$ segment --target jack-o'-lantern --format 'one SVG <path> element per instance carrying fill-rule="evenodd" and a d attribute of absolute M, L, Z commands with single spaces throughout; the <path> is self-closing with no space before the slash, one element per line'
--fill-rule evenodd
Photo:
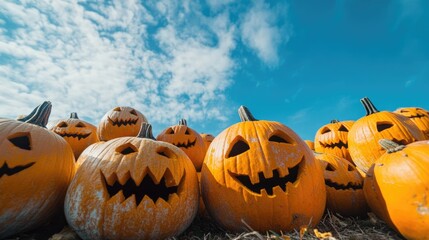
<path fill-rule="evenodd" d="M 425 134 L 427 140 L 428 138 L 429 140 L 429 111 L 426 110 L 422 108 L 416 107 L 408 107 L 404 108 L 399 108 L 396 110 L 394 112 L 402 115 L 410 119 L 414 122 L 419 129 Z"/>
<path fill-rule="evenodd" d="M 69 119 L 61 119 L 54 122 L 50 125 L 49 129 L 62 137 L 68 142 L 73 150 L 74 155 L 76 159 L 77 159 L 85 148 L 94 143 L 98 141 L 97 132 L 96 134 L 97 129 L 95 126 L 89 123 L 78 118 L 77 113 L 72 112 Z"/>
<path fill-rule="evenodd" d="M 202 163 L 204 159 L 205 153 L 205 146 L 202 138 L 199 133 L 194 130 L 188 126 L 185 119 L 181 119 L 178 124 L 167 128 L 158 135 L 157 138 L 158 141 L 162 141 L 170 143 L 180 148 L 186 153 L 193 163 L 198 173 L 201 169 Z"/>
<path fill-rule="evenodd" d="M 205 153 L 207 150 L 214 138 L 214 136 L 210 134 L 206 133 L 202 133 L 200 134 L 202 138 L 205 145 Z"/>
<path fill-rule="evenodd" d="M 131 107 L 116 107 L 106 113 L 101 120 L 97 128 L 97 133 L 99 140 L 104 141 L 119 137 L 130 136 L 136 136 L 139 132 L 142 122 L 148 122 L 145 116 L 139 111 Z"/>
<path fill-rule="evenodd" d="M 376 215 L 398 231 L 407 239 L 429 239 L 429 177 L 428 173 L 429 165 L 429 141 L 419 141 L 406 145 L 400 145 L 390 140 L 382 139 L 379 144 L 387 151 L 370 168 L 364 181 L 364 194 L 371 209 Z"/>
<path fill-rule="evenodd" d="M 150 124 L 143 123 L 138 137 L 126 137 L 116 138 L 103 143 L 97 143 L 78 170 L 67 192 L 65 203 L 65 213 L 68 224 L 84 239 L 163 239 L 175 236 L 184 231 L 191 223 L 197 212 L 199 199 L 197 174 L 193 164 L 183 151 L 171 144 L 154 140 Z"/>
<path fill-rule="evenodd" d="M 404 145 L 417 141 L 426 139 L 424 135 L 410 119 L 402 115 L 386 111 L 379 112 L 368 98 L 364 98 L 360 100 L 364 106 L 367 113 L 366 115 L 355 122 L 351 128 L 348 135 L 349 149 L 350 155 L 354 163 L 365 175 L 369 168 L 385 151 L 377 142 L 382 139 L 387 139 L 395 142 Z"/>
<path fill-rule="evenodd" d="M 205 157 L 201 174 L 201 181 L 202 193 L 206 209 L 211 217 L 224 227 L 232 231 L 242 231 L 246 229 L 246 224 L 255 230 L 263 232 L 268 230 L 281 231 L 287 231 L 299 228 L 304 225 L 316 226 L 324 213 L 326 198 L 326 191 L 323 176 L 323 172 L 313 153 L 296 133 L 286 126 L 278 122 L 255 119 L 246 107 L 240 106 L 239 113 L 242 122 L 234 124 L 223 131 L 213 140 Z"/>
<path fill-rule="evenodd" d="M 327 153 L 335 155 L 348 160 L 352 162 L 348 149 L 348 133 L 350 129 L 354 122 L 355 121 L 344 121 L 332 120 L 330 123 L 325 125 L 318 129 L 315 136 L 314 144 L 314 148 L 316 152 L 323 153 Z"/>
<path fill-rule="evenodd" d="M 9 119 L 0 119 L 0 239 L 35 228 L 49 221 L 50 217 L 62 210 L 63 200 L 69 183 L 74 175 L 75 167 L 75 162 L 72 150 L 64 139 L 45 128 L 52 108 L 51 102 L 45 102 L 40 105 L 29 115 L 20 117 L 20 121 Z"/>
<path fill-rule="evenodd" d="M 329 153 L 315 153 L 316 159 L 321 160 L 321 166 L 324 171 L 324 175 L 327 194 L 327 198 L 326 207 L 333 212 L 339 213 L 344 216 L 365 216 L 367 212 L 368 208 L 363 191 L 363 178 L 352 163 L 345 159 Z"/>

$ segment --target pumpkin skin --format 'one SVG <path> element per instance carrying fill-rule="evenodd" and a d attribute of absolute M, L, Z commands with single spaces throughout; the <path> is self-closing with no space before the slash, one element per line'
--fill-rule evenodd
<path fill-rule="evenodd" d="M 319 164 L 315 159 L 313 153 L 298 135 L 286 126 L 278 122 L 261 120 L 257 121 L 245 107 L 241 106 L 239 111 L 242 122 L 234 124 L 223 131 L 213 140 L 206 154 L 201 174 L 201 181 L 202 193 L 206 209 L 212 218 L 228 230 L 238 232 L 248 229 L 245 224 L 258 231 L 287 231 L 299 228 L 304 225 L 317 225 L 324 212 L 326 200 L 326 191 L 323 178 L 323 172 Z"/>
<path fill-rule="evenodd" d="M 407 239 L 429 239 L 429 204 L 428 200 L 429 192 L 429 179 L 428 175 L 429 163 L 429 141 L 420 141 L 405 145 L 399 145 L 391 141 L 382 139 L 380 143 L 387 151 L 371 167 L 364 181 L 364 192 L 369 206 L 376 215 L 394 228 Z"/>
<path fill-rule="evenodd" d="M 175 236 L 184 231 L 191 223 L 197 212 L 199 196 L 197 175 L 192 163 L 183 151 L 173 145 L 153 139 L 150 124 L 143 123 L 141 132 L 138 137 L 121 137 L 102 143 L 96 144 L 79 169 L 68 190 L 65 201 L 65 213 L 68 224 L 84 239 L 163 239 Z"/>
<path fill-rule="evenodd" d="M 363 191 L 363 179 L 361 175 L 357 170 L 355 166 L 346 159 L 337 156 L 332 154 L 324 153 L 315 153 L 315 158 L 321 161 L 321 166 L 324 172 L 325 183 L 327 192 L 327 200 L 326 207 L 333 212 L 338 213 L 343 216 L 365 216 L 367 212 L 368 208 Z"/>
<path fill-rule="evenodd" d="M 315 150 L 314 146 L 314 142 L 310 140 L 304 140 L 304 141 L 310 149 L 314 151 Z"/>
<path fill-rule="evenodd" d="M 45 102 L 40 105 L 27 117 L 20 117 L 20 121 L 9 119 L 0 119 L 0 227 L 0 239 L 22 232 L 36 228 L 50 220 L 53 215 L 61 211 L 65 194 L 69 183 L 74 175 L 75 167 L 75 162 L 72 150 L 65 140 L 56 134 L 47 130 L 45 126 L 48 120 L 52 106 L 50 102 Z"/>
<path fill-rule="evenodd" d="M 83 150 L 84 150 L 90 145 L 98 141 L 97 132 L 97 128 L 93 125 L 85 121 L 79 119 L 76 112 L 70 114 L 70 119 L 61 119 L 54 122 L 50 125 L 49 129 L 62 137 L 68 142 L 73 150 L 74 155 L 77 160 L 79 157 Z"/>
<path fill-rule="evenodd" d="M 170 143 L 181 149 L 186 153 L 193 163 L 198 173 L 201 169 L 202 163 L 206 152 L 205 145 L 202 138 L 198 132 L 187 126 L 187 123 L 185 119 L 181 119 L 178 124 L 167 128 L 160 133 L 156 138 L 158 141 L 162 141 Z"/>
<path fill-rule="evenodd" d="M 314 145 L 314 149 L 316 152 L 332 154 L 348 160 L 352 162 L 348 149 L 348 133 L 354 122 L 355 121 L 344 121 L 332 120 L 330 123 L 325 125 L 318 129 L 315 136 Z"/>
<path fill-rule="evenodd" d="M 215 137 L 213 135 L 206 133 L 202 133 L 200 134 L 203 140 L 205 147 L 205 152 L 207 152 L 207 150 L 209 147 L 211 143 Z"/>
<path fill-rule="evenodd" d="M 429 139 L 429 112 L 426 110 L 422 108 L 416 107 L 407 107 L 405 108 L 399 108 L 396 110 L 394 112 L 402 115 L 412 120 L 415 125 L 425 134 L 426 139 Z"/>
<path fill-rule="evenodd" d="M 360 99 L 367 111 L 367 115 L 357 120 L 353 125 L 348 134 L 349 150 L 351 158 L 355 164 L 362 172 L 366 174 L 369 168 L 385 151 L 378 143 L 379 140 L 386 139 L 405 145 L 417 141 L 424 140 L 425 136 L 410 119 L 398 114 L 386 111 L 379 112 L 368 98 Z"/>
<path fill-rule="evenodd" d="M 104 115 L 99 124 L 97 128 L 97 135 L 100 140 L 105 141 L 120 137 L 129 136 L 136 136 L 139 132 L 142 122 L 148 122 L 146 118 L 142 113 L 135 109 L 131 107 L 118 106 L 109 111 Z"/>

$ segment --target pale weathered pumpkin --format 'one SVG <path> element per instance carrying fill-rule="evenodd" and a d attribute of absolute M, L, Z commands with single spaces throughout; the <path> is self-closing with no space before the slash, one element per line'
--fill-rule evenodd
<path fill-rule="evenodd" d="M 68 189 L 65 201 L 65 213 L 68 224 L 84 239 L 163 239 L 178 235 L 190 225 L 197 212 L 199 199 L 197 174 L 192 163 L 185 153 L 173 145 L 153 139 L 150 124 L 144 123 L 138 137 L 126 137 L 116 138 L 103 143 L 95 144 L 76 174 Z"/>
<path fill-rule="evenodd" d="M 348 133 L 350 129 L 354 122 L 355 121 L 344 121 L 332 120 L 330 123 L 325 125 L 318 129 L 315 136 L 314 145 L 314 149 L 316 152 L 333 154 L 342 158 L 352 161 L 348 149 Z"/>
<path fill-rule="evenodd" d="M 206 152 L 211 143 L 215 137 L 213 135 L 206 133 L 202 133 L 200 134 L 203 140 L 205 147 L 205 152 Z"/>
<path fill-rule="evenodd" d="M 355 122 L 351 128 L 348 135 L 349 147 L 350 156 L 355 164 L 363 173 L 367 172 L 372 163 L 374 163 L 385 151 L 378 143 L 379 140 L 386 139 L 405 145 L 415 141 L 424 140 L 425 136 L 410 119 L 398 114 L 386 111 L 379 112 L 368 98 L 364 98 L 360 100 L 363 104 L 367 113 L 366 115 Z"/>
<path fill-rule="evenodd" d="M 256 230 L 264 232 L 269 230 L 280 231 L 287 231 L 299 228 L 304 225 L 316 226 L 324 213 L 326 198 L 326 191 L 321 167 L 311 151 L 297 134 L 286 126 L 278 122 L 261 120 L 257 121 L 243 105 L 239 110 L 241 122 L 233 125 L 223 131 L 213 140 L 205 157 L 201 174 L 202 195 L 208 212 L 219 224 L 232 231 L 241 231 L 248 229 L 245 224 Z"/>
<path fill-rule="evenodd" d="M 128 136 L 136 136 L 139 132 L 142 122 L 148 122 L 146 118 L 142 113 L 135 109 L 131 107 L 116 107 L 106 113 L 101 120 L 97 128 L 97 133 L 99 140 L 106 141 L 114 138 Z"/>
<path fill-rule="evenodd" d="M 170 143 L 180 148 L 186 153 L 193 163 L 198 173 L 201 169 L 202 163 L 204 159 L 206 149 L 202 138 L 198 132 L 187 126 L 187 123 L 185 119 L 181 119 L 178 124 L 167 128 L 158 135 L 156 139 L 159 141 L 162 141 Z"/>
<path fill-rule="evenodd" d="M 429 166 L 429 141 L 420 141 L 405 145 L 399 145 L 389 140 L 383 139 L 379 144 L 388 151 L 378 159 L 372 166 L 368 172 L 364 182 L 364 192 L 368 203 L 373 212 L 380 218 L 396 229 L 407 239 L 429 239 L 429 176 L 428 172 Z"/>
<path fill-rule="evenodd" d="M 72 150 L 64 139 L 45 128 L 52 108 L 51 102 L 44 102 L 26 117 L 20 117 L 20 121 L 9 119 L 0 119 L 0 239 L 35 228 L 47 222 L 51 216 L 63 209 L 63 201 L 68 185 L 72 178 L 75 170 L 75 164 Z"/>
<path fill-rule="evenodd" d="M 74 155 L 76 159 L 77 159 L 85 148 L 94 143 L 98 141 L 97 133 L 97 128 L 93 125 L 89 123 L 78 118 L 77 113 L 72 112 L 69 119 L 61 119 L 51 123 L 49 129 L 62 137 L 68 142 L 73 150 Z"/>
<path fill-rule="evenodd" d="M 327 153 L 315 153 L 316 159 L 321 160 L 321 166 L 324 171 L 324 176 L 327 193 L 327 201 L 326 206 L 330 211 L 338 213 L 344 216 L 365 216 L 367 212 L 368 208 L 363 191 L 363 178 L 357 170 L 355 166 L 346 159 Z"/>
<path fill-rule="evenodd" d="M 419 129 L 425 134 L 427 140 L 428 138 L 429 140 L 429 112 L 426 110 L 422 108 L 416 107 L 408 107 L 404 108 L 399 108 L 396 110 L 394 112 L 402 115 L 410 119 L 414 122 Z"/>

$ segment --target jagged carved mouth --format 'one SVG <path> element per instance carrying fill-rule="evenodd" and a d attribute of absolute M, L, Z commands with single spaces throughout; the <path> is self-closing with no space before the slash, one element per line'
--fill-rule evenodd
<path fill-rule="evenodd" d="M 118 194 L 123 194 L 124 198 L 124 201 L 130 197 L 135 196 L 136 207 L 141 203 L 143 198 L 147 195 L 155 204 L 158 199 L 162 199 L 167 202 L 170 200 L 173 195 L 179 195 L 180 190 L 185 177 L 185 172 L 178 184 L 175 183 L 173 178 L 169 169 L 168 168 L 158 183 L 151 177 L 151 174 L 147 173 L 143 178 L 140 184 L 136 184 L 136 182 L 130 177 L 122 184 L 118 181 L 118 177 L 114 172 L 110 178 L 110 182 L 101 171 L 101 177 L 105 184 L 106 190 L 109 196 L 109 199 L 113 197 Z M 127 176 L 130 176 L 128 173 Z"/>
<path fill-rule="evenodd" d="M 110 118 L 108 118 L 109 122 L 114 126 L 118 126 L 119 127 L 123 125 L 124 126 L 131 125 L 135 125 L 137 123 L 138 119 L 134 119 L 133 121 L 133 119 L 123 120 L 113 120 Z"/>
<path fill-rule="evenodd" d="M 332 181 L 328 179 L 325 179 L 325 185 L 335 189 L 338 190 L 350 190 L 350 189 L 354 190 L 358 190 L 363 188 L 363 185 L 360 183 L 352 183 L 350 182 L 346 185 L 337 183 Z"/>
<path fill-rule="evenodd" d="M 196 138 L 192 141 L 188 140 L 187 142 L 181 143 L 174 143 L 174 145 L 180 148 L 186 148 L 186 149 L 194 146 L 196 142 Z"/>
<path fill-rule="evenodd" d="M 18 166 L 12 167 L 14 168 L 9 168 L 8 163 L 7 165 L 6 161 L 0 169 L 0 178 L 4 175 L 11 176 L 20 172 L 30 167 L 36 163 L 34 162 L 32 162 L 25 165 Z"/>
<path fill-rule="evenodd" d="M 273 170 L 273 176 L 270 178 L 265 178 L 263 172 L 259 172 L 258 175 L 259 182 L 253 184 L 251 181 L 249 176 L 247 175 L 236 174 L 229 171 L 230 175 L 239 182 L 248 190 L 254 193 L 261 194 L 261 190 L 264 188 L 268 195 L 273 195 L 273 188 L 278 186 L 286 193 L 286 184 L 290 182 L 292 184 L 297 181 L 299 170 L 299 164 L 291 168 L 288 168 L 289 174 L 285 176 L 280 177 L 278 169 Z"/>
<path fill-rule="evenodd" d="M 343 148 L 348 148 L 348 143 L 345 143 L 340 140 L 338 141 L 340 142 L 334 143 L 326 143 L 318 142 L 325 148 L 334 148 L 336 147 L 341 148 L 345 147 Z"/>
<path fill-rule="evenodd" d="M 71 133 L 67 133 L 55 132 L 62 137 L 67 137 L 78 138 L 78 140 L 84 139 L 88 137 L 91 133 L 85 134 Z"/>
<path fill-rule="evenodd" d="M 408 118 L 421 118 L 426 116 L 422 114 L 416 114 L 418 115 L 413 115 Z"/>

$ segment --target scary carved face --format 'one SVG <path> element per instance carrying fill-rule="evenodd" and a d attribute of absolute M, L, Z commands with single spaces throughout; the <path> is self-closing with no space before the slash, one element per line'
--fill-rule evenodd
<path fill-rule="evenodd" d="M 317 132 L 315 136 L 315 142 L 314 147 L 316 152 L 333 154 L 351 161 L 351 158 L 348 149 L 348 141 L 347 139 L 349 130 L 355 121 L 344 121 L 340 122 L 335 119 L 328 124 L 320 128 Z"/>
<path fill-rule="evenodd" d="M 114 138 L 126 136 L 137 136 L 142 122 L 147 122 L 146 117 L 140 112 L 133 108 L 129 107 L 116 107 L 104 115 L 98 126 L 97 131 L 98 138 L 103 141 L 106 141 Z"/>
<path fill-rule="evenodd" d="M 409 107 L 405 108 L 399 108 L 394 112 L 402 115 L 410 119 L 414 122 L 421 131 L 425 134 L 427 140 L 428 138 L 429 140 L 429 112 L 426 110 L 421 108 L 415 107 Z"/>

